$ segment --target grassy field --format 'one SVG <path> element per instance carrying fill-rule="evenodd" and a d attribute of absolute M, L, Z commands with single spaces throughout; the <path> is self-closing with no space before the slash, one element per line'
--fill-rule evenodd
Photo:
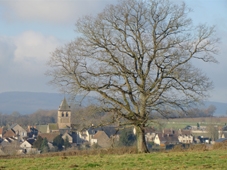
<path fill-rule="evenodd" d="M 206 126 L 210 125 L 223 126 L 227 123 L 227 117 L 203 117 L 199 118 L 186 118 L 168 119 L 164 119 L 160 121 L 165 125 L 163 125 L 165 129 L 166 128 L 181 129 L 186 127 L 187 125 L 196 126 L 197 126 L 197 122 L 198 124 L 199 122 L 200 126 Z"/>
<path fill-rule="evenodd" d="M 74 155 L 70 156 L 66 154 L 61 155 L 57 156 L 51 155 L 39 156 L 35 156 L 28 158 L 0 158 L 0 170 L 13 170 L 17 169 L 30 170 L 87 170 L 91 169 L 94 170 L 139 170 L 143 169 L 158 170 L 177 170 L 186 169 L 190 170 L 199 169 L 212 169 L 219 170 L 227 169 L 227 152 L 226 147 L 225 149 L 207 150 L 205 149 L 185 151 L 156 152 L 151 153 L 147 154 L 116 154 L 116 153 L 89 155 Z"/>

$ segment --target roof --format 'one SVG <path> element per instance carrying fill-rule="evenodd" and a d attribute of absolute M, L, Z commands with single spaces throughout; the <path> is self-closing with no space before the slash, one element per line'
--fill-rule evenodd
<path fill-rule="evenodd" d="M 221 138 L 219 139 L 218 139 L 214 142 L 223 142 L 227 141 L 227 138 Z"/>
<path fill-rule="evenodd" d="M 27 139 L 27 142 L 31 144 L 32 146 L 35 141 L 35 139 Z"/>
<path fill-rule="evenodd" d="M 181 129 L 175 132 L 177 135 L 192 135 L 192 134 L 191 130 L 184 130 L 186 129 L 182 130 Z"/>
<path fill-rule="evenodd" d="M 116 127 L 106 126 L 105 127 L 103 126 L 104 127 L 92 128 L 92 127 L 88 129 L 88 133 L 91 134 L 89 135 L 96 134 L 96 132 L 100 131 L 104 131 L 108 137 L 116 135 L 118 133 L 118 129 Z"/>
<path fill-rule="evenodd" d="M 37 128 L 39 132 L 43 133 L 47 133 L 47 126 L 49 125 L 37 125 Z"/>
<path fill-rule="evenodd" d="M 11 125 L 10 128 L 11 129 L 12 129 L 17 125 L 19 124 L 15 123 Z"/>
<path fill-rule="evenodd" d="M 23 127 L 18 124 L 15 124 L 11 126 L 11 130 L 12 129 L 16 132 L 27 132 Z"/>
<path fill-rule="evenodd" d="M 98 131 L 93 137 L 93 139 L 97 139 L 97 144 L 102 147 L 107 148 L 105 147 L 110 147 L 111 145 L 111 140 L 110 139 L 104 131 Z"/>
<path fill-rule="evenodd" d="M 49 129 L 52 130 L 59 130 L 58 125 L 57 123 L 49 123 L 48 126 L 49 124 Z"/>
<path fill-rule="evenodd" d="M 95 139 L 97 139 L 101 137 L 104 138 L 102 137 L 107 137 L 108 138 L 107 134 L 103 131 L 99 131 L 92 137 Z"/>
<path fill-rule="evenodd" d="M 58 110 L 61 111 L 70 111 L 71 110 L 70 107 L 67 102 L 65 98 L 64 98 L 62 102 L 61 101 L 61 105 L 60 105 Z"/>
<path fill-rule="evenodd" d="M 43 133 L 38 135 L 40 136 L 44 139 L 45 137 L 48 141 L 49 142 L 53 142 L 53 139 L 61 133 Z"/>
<path fill-rule="evenodd" d="M 4 135 L 3 133 L 3 136 L 4 138 L 13 137 L 16 135 L 14 131 L 10 129 L 11 130 L 7 130 L 5 133 Z"/>
<path fill-rule="evenodd" d="M 155 134 L 158 135 L 159 139 L 161 143 L 178 143 L 179 141 L 177 136 L 175 135 L 167 135 L 160 133 Z"/>

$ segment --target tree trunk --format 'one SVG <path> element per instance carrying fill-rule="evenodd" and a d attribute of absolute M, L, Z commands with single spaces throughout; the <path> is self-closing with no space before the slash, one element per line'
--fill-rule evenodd
<path fill-rule="evenodd" d="M 145 137 L 145 131 L 144 126 L 140 127 L 142 126 L 136 126 L 135 129 L 136 127 L 137 142 L 137 152 L 140 153 L 148 153 L 149 151 L 146 144 Z"/>

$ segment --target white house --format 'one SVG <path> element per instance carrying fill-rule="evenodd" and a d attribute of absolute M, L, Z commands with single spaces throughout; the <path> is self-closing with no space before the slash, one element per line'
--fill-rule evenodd
<path fill-rule="evenodd" d="M 179 135 L 178 138 L 179 142 L 182 143 L 186 144 L 193 143 L 193 136 L 191 135 Z"/>
<path fill-rule="evenodd" d="M 23 149 L 25 153 L 33 153 L 37 152 L 37 149 L 32 147 L 34 142 L 36 141 L 33 139 L 29 139 L 25 141 L 20 144 L 20 148 L 22 148 Z"/>

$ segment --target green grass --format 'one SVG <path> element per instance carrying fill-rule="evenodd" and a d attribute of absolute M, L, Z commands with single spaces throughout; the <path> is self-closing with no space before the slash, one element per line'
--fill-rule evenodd
<path fill-rule="evenodd" d="M 85 170 L 89 169 L 96 170 L 113 170 L 117 169 L 122 170 L 138 170 L 142 169 L 161 170 L 177 170 L 186 169 L 190 170 L 199 169 L 212 169 L 219 170 L 226 169 L 227 165 L 227 150 L 223 149 L 221 150 L 201 151 L 183 151 L 185 152 L 177 151 L 166 152 L 143 154 L 125 154 L 121 155 L 113 154 L 82 155 L 74 156 L 34 157 L 30 158 L 9 158 L 11 159 L 1 158 L 0 161 L 0 170 L 12 170 L 16 169 L 31 170 L 70 170 Z"/>

